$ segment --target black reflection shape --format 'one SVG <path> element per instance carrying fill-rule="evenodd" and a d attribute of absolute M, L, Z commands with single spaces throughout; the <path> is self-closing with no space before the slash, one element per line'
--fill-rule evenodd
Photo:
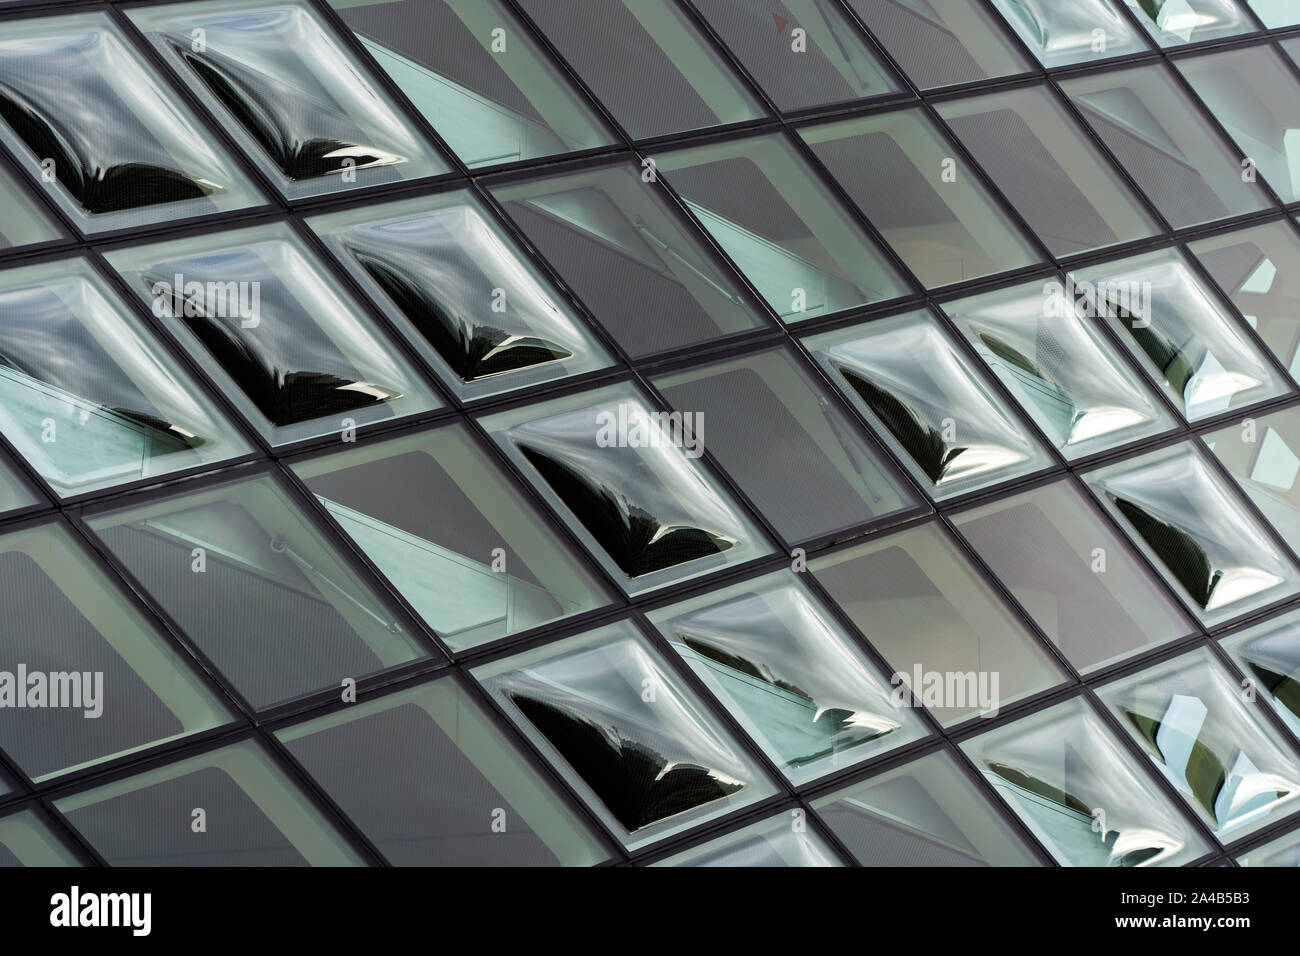
<path fill-rule="evenodd" d="M 816 700 L 799 686 L 772 675 L 765 668 L 742 656 L 732 653 L 690 636 L 682 636 L 683 642 L 702 657 L 746 675 L 797 697 L 806 702 L 816 715 L 810 724 L 817 734 L 832 740 L 847 736 L 854 745 L 888 735 L 894 727 L 885 727 L 872 731 L 852 726 L 851 722 L 857 712 L 843 708 L 827 708 L 818 710 Z M 790 761 L 793 765 L 798 766 L 814 761 L 843 747 L 843 743 L 830 745 L 818 752 L 804 755 Z"/>
<path fill-rule="evenodd" d="M 1249 668 L 1261 684 L 1263 684 L 1273 697 L 1294 714 L 1300 715 L 1300 681 L 1291 675 L 1278 672 L 1255 662 L 1249 662 Z"/>
<path fill-rule="evenodd" d="M 176 52 L 187 61 L 212 92 L 261 145 L 288 178 L 294 181 L 317 178 L 351 168 L 356 169 L 392 165 L 405 159 L 363 142 L 364 133 L 349 119 L 293 87 L 210 49 L 203 53 L 194 52 L 190 44 L 169 40 Z M 347 136 L 328 135 L 327 130 Z"/>
<path fill-rule="evenodd" d="M 1220 819 L 1216 807 L 1219 796 L 1227 781 L 1227 771 L 1224 765 L 1207 745 L 1198 738 L 1193 741 L 1183 774 L 1197 802 L 1205 809 L 1212 819 Z M 1161 720 L 1124 707 L 1123 713 L 1154 749 L 1164 757 L 1157 738 L 1162 725 Z M 1175 733 L 1180 742 L 1188 736 L 1185 732 L 1175 729 Z"/>
<path fill-rule="evenodd" d="M 937 485 L 941 482 L 957 457 L 967 450 L 964 446 L 950 446 L 943 440 L 941 433 L 924 420 L 913 408 L 848 368 L 840 366 L 839 371 L 850 385 L 899 442 L 932 482 Z"/>
<path fill-rule="evenodd" d="M 1106 304 L 1117 318 L 1123 321 L 1138 345 L 1160 371 L 1178 395 L 1184 395 L 1186 387 L 1195 372 L 1195 367 L 1182 349 L 1165 335 L 1150 326 L 1149 321 L 1142 319 L 1108 298 Z"/>
<path fill-rule="evenodd" d="M 666 526 L 646 510 L 632 503 L 621 493 L 600 483 L 596 479 L 541 451 L 521 444 L 521 452 L 620 567 L 630 577 L 636 577 L 723 552 L 734 546 L 734 541 L 700 528 L 687 526 Z"/>
<path fill-rule="evenodd" d="M 383 261 L 376 255 L 353 250 L 354 258 L 381 287 L 462 380 L 467 382 L 571 357 L 573 352 L 555 343 L 532 335 L 521 335 L 474 321 L 463 314 L 454 315 L 444 306 L 429 284 L 399 265 Z"/>
<path fill-rule="evenodd" d="M 201 183 L 175 167 L 174 160 L 125 104 L 113 93 L 104 79 L 81 54 L 43 53 L 39 69 L 21 69 L 18 65 L 0 81 L 0 115 L 40 160 L 53 160 L 55 177 L 85 211 L 96 214 L 202 198 L 217 191 L 211 184 Z M 47 82 L 49 77 L 58 77 L 57 83 Z"/>
<path fill-rule="evenodd" d="M 1147 513 L 1136 503 L 1111 495 L 1115 505 L 1201 607 L 1208 608 L 1213 595 L 1223 576 L 1223 572 L 1213 568 L 1207 554 L 1194 538 L 1180 529 Z"/>
<path fill-rule="evenodd" d="M 289 370 L 293 360 L 274 349 L 270 340 L 254 341 L 224 320 L 207 314 L 196 301 L 174 293 L 169 297 L 171 313 L 183 321 L 273 425 L 281 427 L 315 419 L 334 416 L 390 401 L 401 396 L 398 391 L 323 371 Z"/>
<path fill-rule="evenodd" d="M 615 725 L 597 723 L 583 714 L 533 697 L 512 693 L 511 700 L 550 742 L 627 830 L 634 832 L 656 822 L 743 790 L 743 784 L 718 779 L 711 770 L 697 765 L 668 762 L 665 757 L 640 742 L 628 739 Z"/>

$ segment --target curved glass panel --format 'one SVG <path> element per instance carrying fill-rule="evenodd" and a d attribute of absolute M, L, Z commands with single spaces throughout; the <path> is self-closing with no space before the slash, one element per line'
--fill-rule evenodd
<path fill-rule="evenodd" d="M 609 145 L 615 141 L 613 134 L 505 5 L 497 0 L 329 0 L 345 23 L 467 166 L 482 167 Z"/>
<path fill-rule="evenodd" d="M 483 425 L 559 511 L 571 517 L 576 532 L 629 593 L 639 593 L 771 553 L 760 532 L 698 463 L 705 441 L 702 420 L 696 415 L 652 409 L 629 382 L 484 417 Z"/>
<path fill-rule="evenodd" d="M 193 117 L 189 116 L 145 66 L 115 24 L 103 13 L 89 13 L 6 23 L 0 51 L 0 137 L 84 232 L 96 232 L 242 208 L 262 202 L 256 190 Z"/>
<path fill-rule="evenodd" d="M 262 708 L 427 656 L 391 609 L 337 555 L 334 548 L 272 477 L 264 476 L 89 517 L 88 525 L 253 706 Z"/>
<path fill-rule="evenodd" d="M 629 622 L 623 621 L 474 669 L 473 673 L 622 840 L 632 849 L 774 794 L 774 788 Z"/>
<path fill-rule="evenodd" d="M 1166 48 L 1254 32 L 1255 28 L 1236 0 L 1125 0 L 1129 8 L 1156 41 Z"/>
<path fill-rule="evenodd" d="M 1154 383 L 1173 400 L 1190 423 L 1213 417 L 1229 410 L 1286 394 L 1291 389 L 1214 293 L 1174 250 L 1165 250 L 1079 271 L 1077 279 L 1091 313 L 1108 319 Z"/>
<path fill-rule="evenodd" d="M 295 463 L 293 469 L 341 527 L 452 650 L 459 651 L 608 604 L 607 597 L 558 537 L 461 426 L 451 426 L 377 442 Z"/>
<path fill-rule="evenodd" d="M 1300 867 L 1300 830 L 1295 830 L 1235 858 L 1239 866 L 1262 867 Z"/>
<path fill-rule="evenodd" d="M 1300 738 L 1300 613 L 1292 611 L 1241 632 L 1222 638 L 1220 643 L 1252 682 L 1260 697 L 1270 702 L 1279 716 L 1296 735 Z"/>
<path fill-rule="evenodd" d="M 1300 7 L 1295 6 L 1291 0 L 1248 0 L 1249 5 L 1267 28 L 1271 29 L 1300 24 Z"/>
<path fill-rule="evenodd" d="M 1237 839 L 1294 811 L 1300 792 L 1300 762 L 1292 742 L 1282 740 L 1242 699 L 1242 688 L 1204 647 L 1100 688 L 1098 694 L 1197 815 L 1224 840 Z"/>
<path fill-rule="evenodd" d="M 243 741 L 215 751 L 175 762 L 56 800 L 54 804 L 112 866 L 355 866 L 364 864 L 331 821 L 319 812 L 298 786 L 280 770 L 263 746 L 252 741 Z M 203 812 L 204 828 L 195 829 L 196 811 Z M 141 833 L 153 835 L 142 843 Z"/>
<path fill-rule="evenodd" d="M 1236 490 L 1218 476 L 1194 443 L 1186 442 L 1103 468 L 1083 476 L 1093 491 L 1207 626 L 1216 626 L 1232 618 L 1297 593 L 1300 588 L 1300 571 L 1278 548 L 1238 498 Z"/>
<path fill-rule="evenodd" d="M 402 328 L 409 329 L 408 338 L 462 399 L 471 400 L 607 367 L 612 361 L 577 315 L 471 193 L 457 192 L 321 215 L 308 220 L 343 265 Z"/>
<path fill-rule="evenodd" d="M 802 810 L 796 810 L 754 824 L 658 862 L 654 866 L 691 867 L 836 867 L 842 866 L 834 852 L 823 839 L 807 827 Z"/>
<path fill-rule="evenodd" d="M 962 746 L 993 787 L 1062 866 L 1181 866 L 1211 852 L 1210 846 L 1130 758 L 1082 696 L 964 742 Z"/>
<path fill-rule="evenodd" d="M 768 135 L 656 154 L 657 167 L 711 235 L 784 321 L 795 322 L 902 296 L 909 291 L 868 234 L 849 217 L 782 134 Z"/>
<path fill-rule="evenodd" d="M 1268 521 L 1289 544 L 1300 542 L 1300 447 L 1300 409 L 1290 408 L 1255 418 L 1247 418 L 1241 423 L 1202 435 L 1207 446 L 1221 462 L 1240 488 L 1256 505 Z"/>
<path fill-rule="evenodd" d="M 350 705 L 342 710 L 277 731 L 277 737 L 394 866 L 528 866 L 595 865 L 609 856 L 590 828 L 580 821 L 543 776 L 524 760 L 490 715 L 451 679 L 445 679 Z"/>
<path fill-rule="evenodd" d="M 212 0 L 205 2 L 135 8 L 126 13 L 157 48 L 178 76 L 203 99 L 290 199 L 446 173 L 450 169 L 407 122 L 367 74 L 366 69 L 347 54 L 311 7 L 297 0 Z"/>
<path fill-rule="evenodd" d="M 1146 51 L 1148 47 L 1143 38 L 1108 0 L 1071 0 L 1069 4 L 1054 0 L 992 0 L 994 5 L 1045 67 L 1053 68 Z"/>
<path fill-rule="evenodd" d="M 114 250 L 105 256 L 209 372 L 271 443 L 284 444 L 431 410 L 441 403 L 387 336 L 374 323 L 363 319 L 360 307 L 344 293 L 285 223 Z"/>
<path fill-rule="evenodd" d="M 1062 454 L 1072 460 L 1172 430 L 1177 425 L 1174 418 L 1117 354 L 1102 332 L 1084 317 L 1085 307 L 1059 281 L 1051 280 L 1043 284 L 1022 285 L 942 304 L 945 311 L 991 369 Z"/>
<path fill-rule="evenodd" d="M 937 498 L 948 498 L 1048 468 L 1052 460 L 1014 417 L 1008 413 L 928 312 L 918 311 L 809 337 L 804 344 L 914 477 Z"/>
<path fill-rule="evenodd" d="M 779 768 L 798 785 L 924 736 L 926 731 L 918 716 L 899 701 L 898 681 L 887 681 L 791 572 L 781 572 L 648 613 L 647 617 Z"/>
<path fill-rule="evenodd" d="M 0 271 L 0 430 L 60 496 L 67 497 L 236 457 L 250 451 L 199 388 L 152 339 L 86 260 L 72 259 Z"/>

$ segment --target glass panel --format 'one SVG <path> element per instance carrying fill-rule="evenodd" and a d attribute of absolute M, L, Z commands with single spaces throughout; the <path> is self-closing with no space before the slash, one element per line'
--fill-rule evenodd
<path fill-rule="evenodd" d="M 480 705 L 449 678 L 366 701 L 278 732 L 277 737 L 394 866 L 513 866 L 594 865 L 608 856 L 592 832 L 568 810 L 563 800 L 519 754 Z"/>
<path fill-rule="evenodd" d="M 633 849 L 774 794 L 775 790 L 730 735 L 724 732 L 629 621 L 622 621 L 576 637 L 569 638 L 475 669 L 473 673 L 626 845 Z"/>
<path fill-rule="evenodd" d="M 230 718 L 224 707 L 186 662 L 122 594 L 73 535 L 55 521 L 0 536 L 0 588 L 7 610 L 6 632 L 1 640 L 7 669 L 0 671 L 0 706 L 8 711 L 0 728 L 0 746 L 36 782 L 225 724 Z"/>
<path fill-rule="evenodd" d="M 762 106 L 699 34 L 685 14 L 668 0 L 605 0 L 597 8 L 584 0 L 520 0 L 520 5 L 634 140 L 751 120 L 766 115 Z"/>
<path fill-rule="evenodd" d="M 964 776 L 946 752 L 937 752 L 814 801 L 813 809 L 863 866 L 955 867 L 1036 866 L 1038 861 L 1019 837 L 992 809 L 980 791 Z"/>
<path fill-rule="evenodd" d="M 998 599 L 940 527 L 932 522 L 811 561 L 808 567 L 869 641 L 896 670 L 889 681 L 897 688 L 906 683 L 918 700 L 944 724 L 950 725 L 975 716 L 995 716 L 1001 707 L 1051 687 L 1063 679 L 1057 666 L 1024 626 Z"/>
<path fill-rule="evenodd" d="M 657 378 L 653 382 L 673 408 L 692 413 L 694 422 L 709 421 L 708 450 L 785 539 L 793 542 L 844 531 L 881 518 L 920 507 L 875 446 L 826 391 L 786 349 L 778 348 Z"/>
<path fill-rule="evenodd" d="M 818 180 L 783 134 L 767 135 L 655 155 L 657 166 L 717 242 L 773 308 L 787 322 L 800 321 L 904 295 L 909 291 L 867 232 L 855 223 Z"/>
<path fill-rule="evenodd" d="M 259 204 L 262 198 L 233 162 L 157 80 L 106 13 L 89 13 L 6 22 L 0 53 L 0 138 L 86 233 L 156 223 Z"/>
<path fill-rule="evenodd" d="M 1241 687 L 1205 647 L 1102 687 L 1098 692 L 1136 742 L 1144 749 L 1200 819 L 1225 840 L 1239 838 L 1294 811 L 1300 791 L 1300 765 L 1291 742 L 1282 740 L 1241 697 Z"/>
<path fill-rule="evenodd" d="M 666 200 L 660 188 L 646 184 L 638 166 L 623 164 L 497 188 L 492 192 L 528 238 L 599 321 L 634 359 L 765 326 L 766 322 L 741 294 L 741 286 L 730 273 L 715 263 L 694 230 Z"/>
<path fill-rule="evenodd" d="M 1300 738 L 1300 612 L 1292 611 L 1246 630 L 1222 639 L 1220 643 L 1250 680 L 1257 695 L 1270 703 L 1286 725 Z"/>
<path fill-rule="evenodd" d="M 459 651 L 606 604 L 607 598 L 550 529 L 459 425 L 391 439 L 297 463 L 292 467 L 343 529 L 450 648 Z"/>
<path fill-rule="evenodd" d="M 359 304 L 346 295 L 285 223 L 276 224 L 173 240 L 110 252 L 105 257 L 234 401 L 270 443 L 283 444 L 428 411 L 441 403 L 375 322 L 363 318 Z"/>
<path fill-rule="evenodd" d="M 661 861 L 654 866 L 687 867 L 838 867 L 842 866 L 834 852 L 822 838 L 807 828 L 802 810 L 794 810 L 751 825 Z"/>
<path fill-rule="evenodd" d="M 88 519 L 88 524 L 157 602 L 253 705 L 261 708 L 427 656 L 390 608 L 352 571 L 279 484 L 268 475 L 106 513 Z"/>
<path fill-rule="evenodd" d="M 1264 867 L 1300 867 L 1300 830 L 1295 830 L 1235 858 L 1239 866 Z"/>
<path fill-rule="evenodd" d="M 1284 395 L 1291 389 L 1207 283 L 1196 274 L 1177 251 L 1170 249 L 1083 270 L 1077 276 L 1092 313 L 1106 316 L 1152 380 L 1176 404 L 1190 423 L 1210 418 L 1236 408 Z"/>
<path fill-rule="evenodd" d="M 1141 36 L 1108 0 L 1072 0 L 1068 5 L 1056 0 L 992 0 L 994 5 L 1044 66 L 1052 68 L 1145 52 L 1149 47 Z"/>
<path fill-rule="evenodd" d="M 1222 142 L 1219 132 L 1206 121 L 1162 66 L 1148 66 L 1121 71 L 1082 75 L 1061 81 L 1061 88 L 1074 100 L 1084 117 L 1158 209 L 1177 229 L 1266 209 L 1271 203 L 1261 185 L 1243 176 L 1242 157 Z"/>
<path fill-rule="evenodd" d="M 1206 626 L 1215 626 L 1242 614 L 1296 594 L 1300 587 L 1300 571 L 1280 550 L 1237 496 L 1237 492 L 1215 472 L 1195 443 L 1186 442 L 1094 471 L 1084 476 L 1093 491 Z"/>
<path fill-rule="evenodd" d="M 1064 112 L 1046 87 L 1035 87 L 938 103 L 936 109 L 1048 248 L 1058 258 L 1155 235 L 1157 228 L 1152 219 L 1143 211 L 1130 190 L 1092 144 L 1091 136 Z"/>
<path fill-rule="evenodd" d="M 1293 375 L 1300 374 L 1300 290 L 1292 290 L 1293 276 L 1300 275 L 1300 239 L 1293 225 L 1287 222 L 1276 222 L 1191 242 L 1189 247 L 1217 283 L 1231 298 L 1234 304 L 1282 364 L 1290 369 Z"/>
<path fill-rule="evenodd" d="M 949 144 L 919 108 L 821 124 L 800 129 L 799 133 L 925 287 L 930 288 L 1028 266 L 1037 260 L 1033 250 L 1015 226 L 1007 220 L 971 170 L 962 168 Z"/>
<path fill-rule="evenodd" d="M 730 50 L 781 111 L 789 111 L 861 99 L 900 90 L 835 0 L 774 0 L 757 6 L 748 0 L 695 0 L 694 7 L 704 16 Z"/>
<path fill-rule="evenodd" d="M 1192 624 L 1113 530 L 1097 515 L 1083 492 L 1067 479 L 952 516 L 954 524 L 1032 618 L 1078 670 L 1085 673 L 1195 632 Z"/>
<path fill-rule="evenodd" d="M 1203 435 L 1206 444 L 1285 541 L 1300 544 L 1300 457 L 1300 409 L 1291 408 L 1255 418 L 1249 418 L 1240 423 Z"/>
<path fill-rule="evenodd" d="M 531 35 L 499 0 L 329 0 L 344 22 L 467 166 L 480 167 L 611 145 L 616 138 L 559 69 L 552 64 Z"/>
<path fill-rule="evenodd" d="M 964 0 L 846 0 L 919 88 L 927 89 L 1029 72 L 1030 64 L 980 5 Z"/>
<path fill-rule="evenodd" d="M 548 500 L 563 515 L 604 566 L 629 593 L 640 593 L 759 557 L 771 552 L 761 533 L 698 462 L 705 436 L 694 415 L 660 411 L 650 406 L 630 382 L 499 413 L 481 420 L 484 426 Z"/>
<path fill-rule="evenodd" d="M 135 8 L 126 12 L 177 74 L 197 94 L 276 183 L 283 194 L 292 199 L 436 175 L 450 168 L 407 122 L 369 76 L 367 69 L 347 54 L 310 6 L 297 0 L 212 0 L 205 2 Z"/>
<path fill-rule="evenodd" d="M 26 194 L 20 183 L 10 178 L 7 166 L 0 166 L 0 208 L 5 209 L 5 216 L 0 225 L 0 250 L 54 240 L 62 237 L 62 232 L 48 213 Z M 4 116 L 3 106 L 0 106 L 0 116 Z"/>
<path fill-rule="evenodd" d="M 1160 45 L 1167 48 L 1253 32 L 1255 28 L 1235 0 L 1125 0 L 1132 12 Z"/>
<path fill-rule="evenodd" d="M 78 867 L 83 864 L 65 843 L 63 837 L 50 828 L 34 810 L 23 810 L 0 819 L 0 867 Z"/>
<path fill-rule="evenodd" d="M 1086 304 L 1078 300 L 1078 291 L 1053 279 L 1041 284 L 1031 283 L 946 303 L 942 306 L 962 334 L 1059 451 L 1072 460 L 1172 430 L 1178 423 L 1151 391 L 1116 353 L 1104 334 L 1085 314 Z"/>
<path fill-rule="evenodd" d="M 1254 46 L 1206 56 L 1177 60 L 1176 64 L 1212 113 L 1285 203 L 1300 200 L 1300 87 L 1300 82 L 1280 54 L 1268 47 Z"/>
<path fill-rule="evenodd" d="M 885 679 L 792 572 L 783 571 L 654 611 L 646 615 L 755 742 L 796 786 L 927 735 L 922 721 L 899 701 L 905 695 Z"/>
<path fill-rule="evenodd" d="M 1052 460 L 1013 415 L 1009 414 L 928 312 L 918 311 L 809 337 L 804 344 L 918 482 L 936 498 L 945 499 L 1048 468 Z"/>
<path fill-rule="evenodd" d="M 1300 7 L 1296 6 L 1292 0 L 1248 0 L 1249 5 L 1266 27 L 1271 29 L 1300 24 Z"/>
<path fill-rule="evenodd" d="M 83 258 L 44 263 L 0 272 L 0 430 L 58 495 L 66 497 L 234 458 L 250 451 L 197 386 L 138 324 L 125 305 Z"/>
<path fill-rule="evenodd" d="M 364 864 L 329 820 L 319 813 L 295 784 L 281 772 L 259 743 L 245 741 L 56 800 L 54 804 L 112 866 L 352 866 Z M 204 829 L 194 828 L 201 812 Z"/>
<path fill-rule="evenodd" d="M 343 265 L 396 324 L 462 400 L 470 400 L 599 369 L 612 363 L 586 326 L 538 269 L 470 192 L 456 192 L 326 214 L 307 220 Z"/>
<path fill-rule="evenodd" d="M 1185 865 L 1212 851 L 1209 845 L 1132 760 L 1084 698 L 1078 697 L 970 740 L 961 745 L 1003 799 L 1062 866 L 1100 866 L 1125 867 Z"/>

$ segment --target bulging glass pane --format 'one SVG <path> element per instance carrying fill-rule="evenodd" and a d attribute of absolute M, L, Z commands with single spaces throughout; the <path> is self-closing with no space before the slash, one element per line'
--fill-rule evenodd
<path fill-rule="evenodd" d="M 794 810 L 738 830 L 654 864 L 658 866 L 685 867 L 838 867 L 843 865 L 824 839 L 805 824 L 803 810 Z"/>
<path fill-rule="evenodd" d="M 1053 68 L 1142 52 L 1148 49 L 1146 42 L 1110 0 L 1069 0 L 1068 4 L 1056 0 L 992 0 L 994 5 L 1046 68 Z"/>

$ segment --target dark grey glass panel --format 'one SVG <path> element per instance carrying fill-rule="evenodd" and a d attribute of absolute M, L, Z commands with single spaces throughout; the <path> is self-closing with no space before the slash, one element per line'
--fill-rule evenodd
<path fill-rule="evenodd" d="M 883 517 L 919 507 L 914 497 L 883 463 L 877 448 L 795 357 L 784 349 L 775 349 L 656 378 L 653 382 L 674 409 L 700 417 L 707 423 L 707 449 L 788 541 L 798 541 L 846 530 Z"/>
<path fill-rule="evenodd" d="M 775 788 L 628 620 L 620 622 L 476 668 L 473 673 L 618 836 L 632 849 L 775 794 Z"/>
<path fill-rule="evenodd" d="M 283 444 L 428 411 L 441 405 L 433 390 L 381 329 L 363 316 L 361 305 L 344 292 L 286 223 L 274 224 L 115 250 L 106 256 L 153 311 L 212 375 L 271 444 Z"/>
<path fill-rule="evenodd" d="M 1174 601 L 1154 582 L 1151 572 L 1131 554 L 1124 542 L 1094 511 L 1082 492 L 1068 479 L 954 515 L 955 525 L 1040 627 L 1080 671 L 1087 672 L 1195 632 L 1193 626 Z"/>
<path fill-rule="evenodd" d="M 1151 236 L 1158 231 L 1155 222 L 1144 212 L 1130 190 L 1093 145 L 1090 137 L 1061 107 L 1044 86 L 938 103 L 936 109 L 1056 258 Z"/>
<path fill-rule="evenodd" d="M 1062 866 L 1096 866 L 1129 867 L 1185 865 L 1211 852 L 1209 844 L 1133 760 L 1083 696 L 1071 700 L 967 741 L 961 745 L 998 793 Z"/>
<path fill-rule="evenodd" d="M 764 116 L 763 107 L 695 28 L 690 20 L 671 0 L 519 0 L 522 6 L 634 140 L 745 121 Z"/>
<path fill-rule="evenodd" d="M 1163 66 L 1146 66 L 1126 70 L 1079 76 L 1061 81 L 1062 88 L 1076 103 L 1086 120 L 1167 220 L 1177 229 L 1265 209 L 1271 204 L 1260 183 L 1252 181 L 1241 157 L 1222 142 L 1219 132 L 1204 119 Z"/>
<path fill-rule="evenodd" d="M 104 13 L 83 13 L 66 16 L 6 22 L 0 55 L 0 137 L 84 232 L 94 232 L 242 208 L 260 203 L 258 192 L 202 127 L 154 77 L 116 25 Z"/>
<path fill-rule="evenodd" d="M 1295 286 L 1300 279 L 1300 237 L 1291 223 L 1285 221 L 1256 226 L 1195 241 L 1188 246 L 1281 363 L 1295 376 L 1300 373 L 1300 288 Z"/>
<path fill-rule="evenodd" d="M 63 836 L 55 832 L 35 810 L 27 809 L 0 818 L 0 867 L 76 867 L 82 865 L 78 857 L 68 846 Z"/>
<path fill-rule="evenodd" d="M 604 367 L 612 362 L 583 322 L 501 226 L 494 221 L 473 194 L 461 191 L 320 215 L 308 221 L 343 264 L 408 335 L 409 339 L 463 399 L 470 400 Z"/>
<path fill-rule="evenodd" d="M 523 758 L 495 725 L 495 720 L 451 680 L 442 680 L 361 703 L 278 732 L 279 739 L 392 864 L 400 866 L 528 866 L 593 865 L 609 855 L 588 827 L 573 816 L 563 800 Z"/>
<path fill-rule="evenodd" d="M 1031 246 L 970 169 L 957 160 L 954 150 L 922 110 L 912 109 L 803 127 L 799 133 L 925 287 L 930 288 L 1028 266 L 1037 259 Z"/>
<path fill-rule="evenodd" d="M 399 437 L 296 463 L 293 469 L 343 529 L 450 648 L 461 650 L 607 604 L 607 596 L 560 540 L 459 425 Z"/>
<path fill-rule="evenodd" d="M 659 187 L 646 182 L 654 176 L 652 168 L 621 165 L 494 188 L 495 197 L 566 283 L 622 347 L 635 358 L 695 344 L 760 327 L 767 323 L 741 294 L 739 281 L 713 261 L 696 232 L 672 207 Z"/>
<path fill-rule="evenodd" d="M 867 98 L 898 91 L 898 86 L 835 0 L 777 0 L 759 5 L 745 0 L 695 0 L 694 7 L 705 17 L 722 40 L 781 111 L 788 111 Z"/>
<path fill-rule="evenodd" d="M 953 724 L 978 715 L 995 716 L 1002 706 L 1052 687 L 1063 679 L 1057 665 L 1028 630 L 997 597 L 937 522 L 927 523 L 810 561 L 808 566 L 835 601 L 895 671 L 890 683 L 909 686 L 917 699 L 945 724 Z"/>
<path fill-rule="evenodd" d="M 394 613 L 347 565 L 278 483 L 268 475 L 114 511 L 88 519 L 90 526 L 171 617 L 255 707 L 264 707 L 317 690 L 333 687 L 427 655 Z"/>
<path fill-rule="evenodd" d="M 1 746 L 28 775 L 39 782 L 65 771 L 85 767 L 227 723 L 228 711 L 187 662 L 118 589 L 63 524 L 50 522 L 0 536 L 0 592 L 4 595 L 7 623 L 0 641 L 5 668 L 0 672 Z"/>
<path fill-rule="evenodd" d="M 328 0 L 357 37 L 467 166 L 478 167 L 513 162 L 612 144 L 616 140 L 595 111 L 542 50 L 535 39 L 499 0 L 465 3 L 458 0 Z"/>
<path fill-rule="evenodd" d="M 54 804 L 112 866 L 356 866 L 364 863 L 333 825 L 280 770 L 260 744 L 244 741 L 56 800 Z"/>
<path fill-rule="evenodd" d="M 69 497 L 127 482 L 227 460 L 247 453 L 249 448 L 194 382 L 158 344 L 86 259 L 71 259 L 0 271 L 0 430 L 59 496 Z"/>
<path fill-rule="evenodd" d="M 828 844 L 807 825 L 805 811 L 796 809 L 723 836 L 654 864 L 658 866 L 685 867 L 838 867 L 843 865 Z"/>
<path fill-rule="evenodd" d="M 1038 865 L 1035 855 L 998 815 L 947 754 L 940 751 L 813 801 L 813 809 L 863 866 L 973 867 Z"/>
<path fill-rule="evenodd" d="M 982 6 L 965 0 L 846 0 L 919 88 L 927 89 L 1028 72 L 1031 65 Z"/>
<path fill-rule="evenodd" d="M 576 533 L 629 593 L 639 593 L 771 553 L 760 531 L 699 461 L 705 435 L 694 416 L 658 411 L 628 382 L 484 417 L 482 424 L 556 509 L 569 517 Z"/>
<path fill-rule="evenodd" d="M 134 8 L 127 13 L 183 81 L 195 91 L 290 199 L 448 173 L 449 167 L 406 120 L 360 64 L 345 51 L 310 5 L 299 0 L 210 0 L 204 2 Z"/>

